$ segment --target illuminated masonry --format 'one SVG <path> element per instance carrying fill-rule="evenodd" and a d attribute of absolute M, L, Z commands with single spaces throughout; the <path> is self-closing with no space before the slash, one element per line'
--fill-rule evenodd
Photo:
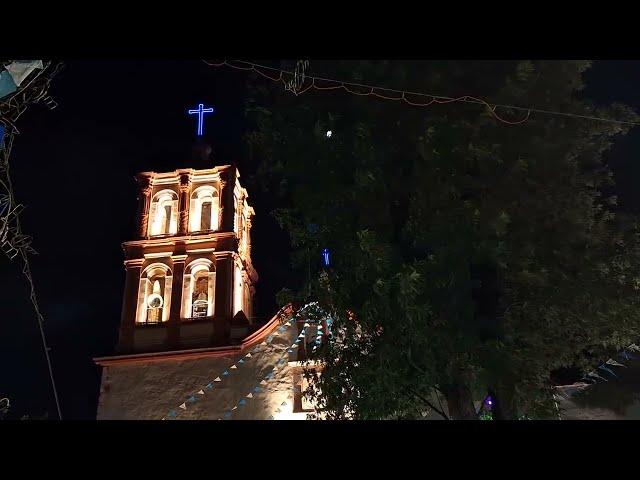
<path fill-rule="evenodd" d="M 251 263 L 251 222 L 254 212 L 247 202 L 247 191 L 240 186 L 238 169 L 229 165 L 203 170 L 184 169 L 166 173 L 144 172 L 136 176 L 140 189 L 137 240 L 124 242 L 126 277 L 118 351 L 122 353 L 165 351 L 234 344 L 253 330 L 252 301 L 258 276 Z"/>

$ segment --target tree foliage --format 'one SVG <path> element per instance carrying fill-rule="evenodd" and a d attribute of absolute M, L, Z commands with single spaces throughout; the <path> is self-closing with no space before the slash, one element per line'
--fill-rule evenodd
<path fill-rule="evenodd" d="M 640 230 L 635 218 L 615 215 L 616 197 L 603 194 L 614 180 L 602 157 L 616 137 L 628 129 L 618 124 L 555 116 L 533 115 L 520 126 L 499 122 L 482 106 L 457 103 L 422 108 L 341 93 L 314 92 L 296 96 L 256 81 L 246 111 L 255 124 L 247 139 L 251 154 L 260 157 L 262 183 L 283 205 L 273 214 L 292 239 L 292 267 L 310 272 L 309 282 L 294 292 L 283 292 L 280 299 L 311 298 L 318 301 L 333 319 L 335 338 L 317 354 L 326 366 L 312 393 L 332 418 L 416 418 L 429 409 L 445 410 L 436 402 L 445 397 L 450 417 L 476 418 L 474 402 L 490 391 L 496 402 L 495 418 L 543 417 L 551 414 L 550 371 L 563 367 L 586 368 L 612 348 L 622 347 L 638 337 L 640 325 L 635 315 L 640 285 Z M 583 61 L 435 62 L 382 61 L 314 62 L 310 64 L 315 74 L 455 96 L 481 94 L 495 103 L 534 106 L 550 110 L 635 120 L 635 113 L 621 104 L 597 109 L 581 96 L 583 72 L 591 65 Z M 320 249 L 329 247 L 334 264 L 324 272 L 320 267 Z M 518 120 L 523 112 L 500 109 L 500 116 Z"/>

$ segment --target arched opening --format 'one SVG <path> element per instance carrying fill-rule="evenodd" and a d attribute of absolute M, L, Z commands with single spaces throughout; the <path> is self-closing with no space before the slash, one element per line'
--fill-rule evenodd
<path fill-rule="evenodd" d="M 214 316 L 215 269 L 215 265 L 213 261 L 202 258 L 193 261 L 186 267 L 183 282 L 183 300 L 181 318 L 202 318 Z"/>
<path fill-rule="evenodd" d="M 213 186 L 207 185 L 195 189 L 191 196 L 190 209 L 190 232 L 218 230 L 219 226 L 219 198 L 217 190 Z"/>
<path fill-rule="evenodd" d="M 177 194 L 171 190 L 163 190 L 154 195 L 150 208 L 149 216 L 150 220 L 149 225 L 149 236 L 172 234 L 177 233 L 178 201 Z"/>
<path fill-rule="evenodd" d="M 164 264 L 158 263 L 148 266 L 141 274 L 138 297 L 138 306 L 136 319 L 137 323 L 149 324 L 165 322 L 169 317 L 170 302 L 172 282 L 171 270 Z"/>

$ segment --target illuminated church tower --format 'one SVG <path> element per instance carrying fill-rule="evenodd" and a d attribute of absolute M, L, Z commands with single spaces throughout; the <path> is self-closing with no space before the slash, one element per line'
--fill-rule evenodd
<path fill-rule="evenodd" d="M 302 397 L 302 364 L 307 352 L 323 336 L 323 328 L 281 312 L 265 323 L 253 322 L 252 303 L 258 276 L 251 263 L 251 223 L 254 213 L 236 167 L 227 165 L 204 170 L 184 169 L 166 173 L 144 172 L 136 176 L 139 186 L 138 239 L 123 243 L 126 273 L 119 339 L 114 356 L 93 359 L 103 369 L 97 419 L 211 419 L 215 420 L 304 418 L 312 409 Z"/>
<path fill-rule="evenodd" d="M 254 212 L 247 202 L 247 191 L 240 186 L 238 170 L 230 165 L 203 170 L 185 169 L 167 173 L 144 172 L 137 176 L 140 189 L 138 239 L 124 243 L 126 278 L 118 352 L 125 353 L 175 350 L 233 343 L 247 334 L 252 324 L 252 301 L 258 276 L 251 263 L 250 228 Z"/>

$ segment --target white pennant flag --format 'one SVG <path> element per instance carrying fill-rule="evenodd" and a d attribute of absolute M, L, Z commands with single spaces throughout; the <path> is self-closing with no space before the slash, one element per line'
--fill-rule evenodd
<path fill-rule="evenodd" d="M 248 393 L 250 394 L 246 395 L 246 398 L 253 398 L 253 397 L 252 393 Z"/>
<path fill-rule="evenodd" d="M 186 410 L 186 403 L 184 403 L 180 405 L 179 408 L 184 409 L 182 410 Z"/>
<path fill-rule="evenodd" d="M 267 344 L 266 341 L 264 341 L 260 344 L 262 345 L 266 345 Z"/>
<path fill-rule="evenodd" d="M 626 365 L 620 363 L 610 358 L 610 359 L 605 362 L 605 363 L 610 365 L 617 366 L 626 367 Z"/>
<path fill-rule="evenodd" d="M 197 392 L 198 394 L 203 395 L 206 393 L 201 389 L 201 390 Z"/>
<path fill-rule="evenodd" d="M 252 356 L 250 352 L 244 357 L 249 358 L 253 357 Z"/>
<path fill-rule="evenodd" d="M 216 382 L 221 382 L 221 378 L 219 377 L 215 377 L 217 378 L 213 381 Z"/>
<path fill-rule="evenodd" d="M 307 322 L 305 322 L 304 325 L 304 327 L 308 327 L 311 325 Z"/>
<path fill-rule="evenodd" d="M 235 364 L 231 366 L 230 369 L 237 369 L 237 367 Z"/>
<path fill-rule="evenodd" d="M 260 385 L 267 385 L 267 382 L 263 379 L 260 383 Z"/>
<path fill-rule="evenodd" d="M 235 406 L 232 408 L 232 411 L 237 409 L 239 407 Z"/>

